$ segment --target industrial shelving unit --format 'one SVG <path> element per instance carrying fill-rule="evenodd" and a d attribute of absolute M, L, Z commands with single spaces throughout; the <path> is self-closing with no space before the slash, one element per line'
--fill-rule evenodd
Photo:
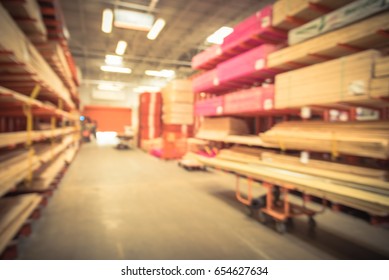
<path fill-rule="evenodd" d="M 2 35 L 0 39 L 0 155 L 1 159 L 0 182 L 0 251 L 2 258 L 15 258 L 17 253 L 17 236 L 31 233 L 31 221 L 40 216 L 40 208 L 47 203 L 47 199 L 51 195 L 66 167 L 73 159 L 78 149 L 80 136 L 79 115 L 78 79 L 74 63 L 66 47 L 66 38 L 62 37 L 63 28 L 51 30 L 49 26 L 54 25 L 63 26 L 58 6 L 52 1 L 39 1 L 41 6 L 36 6 L 36 1 L 9 1 L 5 0 L 0 2 L 0 15 L 2 19 Z M 44 16 L 49 12 L 56 14 L 50 21 Z"/>
<path fill-rule="evenodd" d="M 277 79 L 275 80 L 276 88 L 273 108 L 231 114 L 225 113 L 215 106 L 224 106 L 220 100 L 225 95 L 240 89 L 258 85 L 264 81 L 261 75 L 263 71 L 268 72 L 273 70 L 273 77 L 269 76 L 271 83 L 275 75 L 329 61 L 372 48 L 381 49 L 388 45 L 388 12 L 382 12 L 371 17 L 296 45 L 281 48 L 263 57 L 257 57 L 252 61 L 254 68 L 248 77 L 243 76 L 223 83 L 217 74 L 220 61 L 227 63 L 234 55 L 228 54 L 224 55 L 222 51 L 224 42 L 220 47 L 214 47 L 195 58 L 195 68 L 207 71 L 192 77 L 199 82 L 194 88 L 197 100 L 210 100 L 214 110 L 208 111 L 205 115 L 212 118 L 225 117 L 238 117 L 249 121 L 251 135 L 228 135 L 223 137 L 198 135 L 202 139 L 211 141 L 211 145 L 219 149 L 228 147 L 232 144 L 269 149 L 277 154 L 289 155 L 298 160 L 303 151 L 305 159 L 311 158 L 325 162 L 354 166 L 388 168 L 388 157 L 384 155 L 381 159 L 340 153 L 334 143 L 333 151 L 325 152 L 314 150 L 287 149 L 281 140 L 276 143 L 264 141 L 259 135 L 269 130 L 278 123 L 292 120 L 304 122 L 319 120 L 330 122 L 349 121 L 359 121 L 358 110 L 369 109 L 376 112 L 376 118 L 382 121 L 387 121 L 389 104 L 387 95 L 374 97 L 370 96 L 361 97 L 357 100 L 348 97 L 334 102 L 313 102 L 300 100 L 301 105 L 281 107 L 277 103 Z M 276 230 L 282 233 L 286 231 L 286 223 L 295 216 L 303 214 L 309 216 L 309 226 L 314 227 L 316 223 L 313 217 L 328 207 L 337 210 L 349 207 L 368 214 L 373 225 L 387 220 L 389 215 L 388 185 L 387 181 L 375 181 L 370 184 L 382 185 L 381 191 L 372 187 L 372 193 L 363 193 L 357 198 L 352 196 L 363 189 L 365 192 L 367 186 L 357 186 L 341 180 L 332 180 L 334 193 L 318 186 L 324 177 L 306 176 L 300 181 L 283 177 L 282 173 L 289 170 L 281 167 L 260 165 L 260 158 L 244 160 L 238 163 L 216 158 L 214 159 L 197 156 L 198 160 L 208 166 L 236 174 L 237 178 L 236 196 L 239 201 L 246 205 L 254 212 L 261 222 L 267 222 L 269 216 L 276 221 Z M 279 7 L 286 1 L 280 0 L 273 7 L 273 27 L 289 29 L 307 22 L 313 18 L 298 20 L 294 17 L 288 16 L 281 20 Z M 253 198 L 252 181 L 260 182 L 266 190 L 265 198 Z M 248 178 L 248 198 L 243 198 L 240 192 L 239 177 Z M 322 14 L 331 11 L 317 5 L 304 7 L 305 15 L 312 16 L 312 8 Z M 244 51 L 250 50 L 247 46 L 247 40 L 258 37 L 262 31 L 257 30 L 250 36 L 243 35 L 246 39 L 239 43 Z M 319 202 L 323 208 L 314 210 L 305 207 L 309 201 Z M 300 206 L 290 200 L 291 195 L 297 195 L 300 199 Z M 196 59 L 203 56 L 211 62 L 200 64 Z M 375 200 L 365 202 L 363 195 L 373 195 Z M 273 42 L 264 40 L 251 46 Z M 201 113 L 195 123 L 201 125 Z M 204 82 L 209 83 L 205 88 L 200 84 Z M 330 114 L 336 110 L 337 118 Z M 239 27 L 250 19 L 238 25 L 237 31 Z M 256 64 L 262 60 L 261 67 Z M 342 194 L 337 190 L 345 190 Z M 240 58 L 234 57 L 234 62 Z M 208 76 L 213 76 L 213 82 Z M 341 114 L 344 119 L 338 119 Z M 256 169 L 251 164 L 256 164 Z"/>

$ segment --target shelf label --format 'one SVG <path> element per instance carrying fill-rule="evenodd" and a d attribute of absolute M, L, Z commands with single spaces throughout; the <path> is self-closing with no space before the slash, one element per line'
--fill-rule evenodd
<path fill-rule="evenodd" d="M 311 109 L 310 107 L 302 107 L 301 110 L 300 114 L 301 118 L 305 119 L 309 119 L 310 118 L 312 114 Z"/>
<path fill-rule="evenodd" d="M 300 162 L 304 164 L 308 164 L 309 160 L 309 152 L 305 151 L 302 151 L 300 155 Z"/>

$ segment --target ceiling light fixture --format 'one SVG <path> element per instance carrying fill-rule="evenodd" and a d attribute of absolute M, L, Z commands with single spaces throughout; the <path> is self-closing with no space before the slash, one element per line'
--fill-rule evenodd
<path fill-rule="evenodd" d="M 107 72 L 122 73 L 129 74 L 133 71 L 129 68 L 123 67 L 112 66 L 104 65 L 105 66 L 101 66 L 101 70 Z"/>
<path fill-rule="evenodd" d="M 111 33 L 112 31 L 113 15 L 113 11 L 110 9 L 104 9 L 103 14 L 102 23 L 102 27 L 101 27 L 103 32 L 106 33 Z"/>
<path fill-rule="evenodd" d="M 106 83 L 102 83 L 97 85 L 99 86 L 97 87 L 99 90 L 112 91 L 118 91 L 122 90 L 124 86 L 122 84 Z"/>
<path fill-rule="evenodd" d="M 153 70 L 146 70 L 145 73 L 146 75 L 151 76 L 165 78 L 171 78 L 175 76 L 175 72 L 174 70 L 170 70 L 164 69 L 159 71 Z"/>
<path fill-rule="evenodd" d="M 154 22 L 154 23 L 150 31 L 148 32 L 147 37 L 150 40 L 155 40 L 164 27 L 166 23 L 164 19 L 160 18 Z"/>
<path fill-rule="evenodd" d="M 133 91 L 137 93 L 150 92 L 156 92 L 160 91 L 160 87 L 152 86 L 139 86 L 135 88 L 134 89 Z"/>
<path fill-rule="evenodd" d="M 214 33 L 207 37 L 206 41 L 210 43 L 217 44 L 222 44 L 225 37 L 226 37 L 232 33 L 233 32 L 233 28 L 224 26 L 215 31 Z"/>
<path fill-rule="evenodd" d="M 113 55 L 106 55 L 105 58 L 105 63 L 109 65 L 118 66 L 122 65 L 123 59 L 121 56 Z"/>
<path fill-rule="evenodd" d="M 127 46 L 127 42 L 122 40 L 121 39 L 118 43 L 115 51 L 117 55 L 123 55 L 125 52 Z"/>

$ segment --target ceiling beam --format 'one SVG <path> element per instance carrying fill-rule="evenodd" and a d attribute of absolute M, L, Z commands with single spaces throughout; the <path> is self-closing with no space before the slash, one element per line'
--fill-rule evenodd
<path fill-rule="evenodd" d="M 123 56 L 124 60 L 133 61 L 140 61 L 152 63 L 157 63 L 165 65 L 171 65 L 180 66 L 191 67 L 191 61 L 173 60 L 166 59 L 162 58 L 149 57 L 143 56 L 139 56 L 125 55 Z M 72 54 L 75 58 L 96 59 L 101 59 L 103 63 L 105 58 L 106 52 L 100 51 L 88 51 L 85 55 L 84 51 L 72 50 Z"/>

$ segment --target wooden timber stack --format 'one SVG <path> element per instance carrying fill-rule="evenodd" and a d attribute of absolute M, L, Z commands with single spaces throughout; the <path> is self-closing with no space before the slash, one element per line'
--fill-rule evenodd
<path fill-rule="evenodd" d="M 273 17 L 272 22 L 273 26 L 284 29 L 288 30 L 309 21 L 319 17 L 325 13 L 340 7 L 349 3 L 354 0 L 294 0 L 279 0 L 274 3 L 273 9 Z"/>
<path fill-rule="evenodd" d="M 275 107 L 278 109 L 293 108 L 310 105 L 325 105 L 343 102 L 354 104 L 373 104 L 386 106 L 377 98 L 388 96 L 388 88 L 384 86 L 388 84 L 389 77 L 375 78 L 374 70 L 376 67 L 377 76 L 385 75 L 385 62 L 388 58 L 382 59 L 379 51 L 373 50 L 369 50 L 326 62 L 321 63 L 300 69 L 287 72 L 276 76 L 276 94 Z M 378 66 L 374 67 L 378 62 Z"/>
<path fill-rule="evenodd" d="M 308 40 L 299 44 L 288 47 L 272 53 L 268 56 L 267 67 L 278 69 L 284 71 L 295 69 L 314 64 L 351 54 L 361 50 L 371 48 L 380 49 L 388 46 L 389 42 L 385 32 L 389 31 L 389 12 L 387 11 L 359 22 Z"/>
<path fill-rule="evenodd" d="M 323 152 L 331 153 L 334 155 L 343 154 L 382 159 L 389 159 L 389 121 L 353 122 L 338 122 L 332 123 L 316 121 L 310 122 L 285 122 L 278 124 L 271 129 L 265 132 L 260 134 L 261 139 L 266 143 L 278 145 L 283 150 L 301 150 Z"/>

